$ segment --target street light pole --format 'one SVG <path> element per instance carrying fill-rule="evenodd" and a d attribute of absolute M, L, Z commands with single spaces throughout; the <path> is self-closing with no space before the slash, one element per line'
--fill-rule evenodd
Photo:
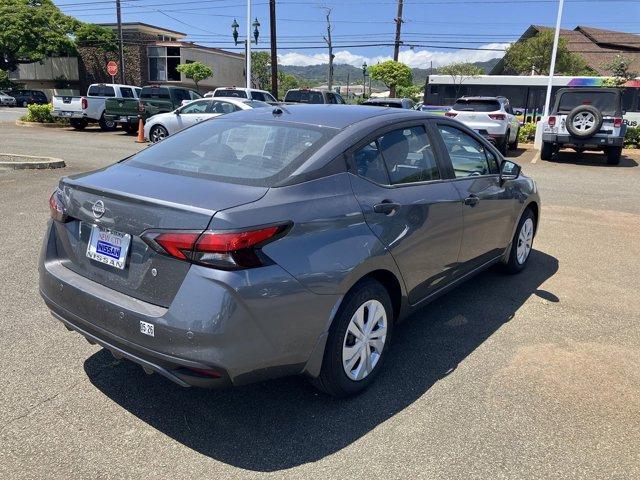
<path fill-rule="evenodd" d="M 549 114 L 551 95 L 552 90 L 556 59 L 559 40 L 559 36 L 562 16 L 564 0 L 559 0 L 559 4 L 555 29 L 551 60 L 549 71 L 549 75 L 544 110 L 544 117 L 547 117 Z"/>

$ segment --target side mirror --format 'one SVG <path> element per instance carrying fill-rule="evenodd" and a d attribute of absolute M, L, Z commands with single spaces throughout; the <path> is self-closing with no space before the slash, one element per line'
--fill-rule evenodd
<path fill-rule="evenodd" d="M 521 167 L 517 164 L 506 159 L 501 165 L 500 175 L 500 179 L 501 183 L 505 180 L 509 180 L 519 178 L 521 171 Z"/>

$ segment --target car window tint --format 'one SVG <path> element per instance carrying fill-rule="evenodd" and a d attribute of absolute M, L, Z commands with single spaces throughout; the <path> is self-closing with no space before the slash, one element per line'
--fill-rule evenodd
<path fill-rule="evenodd" d="M 488 164 L 486 150 L 484 146 L 474 138 L 457 128 L 447 125 L 438 124 L 438 128 L 450 157 L 456 178 L 462 178 L 472 176 L 485 175 L 493 173 Z"/>
<path fill-rule="evenodd" d="M 301 100 L 301 91 L 297 90 L 291 90 L 286 93 L 284 100 L 286 102 L 300 102 Z"/>
<path fill-rule="evenodd" d="M 394 130 L 383 135 L 377 141 L 380 150 L 384 160 L 392 184 L 401 184 L 434 180 L 440 179 L 440 175 L 431 143 L 424 127 L 420 126 Z"/>
<path fill-rule="evenodd" d="M 143 87 L 139 98 L 145 99 L 149 98 L 150 99 L 164 99 L 169 100 L 170 96 L 169 89 L 165 87 L 152 86 L 148 87 Z"/>
<path fill-rule="evenodd" d="M 354 157 L 357 173 L 361 176 L 370 180 L 378 184 L 386 185 L 390 183 L 386 168 L 384 164 L 384 160 L 378 148 L 378 144 L 374 141 L 356 151 Z"/>
<path fill-rule="evenodd" d="M 246 92 L 242 90 L 232 89 L 219 89 L 214 92 L 214 96 L 219 97 L 228 97 L 243 98 L 247 98 Z"/>
<path fill-rule="evenodd" d="M 487 149 L 485 149 L 486 156 L 489 164 L 489 168 L 491 173 L 495 174 L 499 173 L 500 169 L 498 161 L 496 156 L 494 153 Z"/>
<path fill-rule="evenodd" d="M 131 88 L 125 87 L 121 87 L 120 89 L 121 97 L 124 98 L 134 98 L 133 90 Z"/>
<path fill-rule="evenodd" d="M 323 96 L 321 92 L 309 92 L 309 96 L 308 103 L 313 104 L 323 104 L 324 102 Z"/>
<path fill-rule="evenodd" d="M 183 107 L 180 111 L 181 114 L 200 114 L 205 113 L 209 105 L 209 101 L 195 101 Z"/>
<path fill-rule="evenodd" d="M 211 104 L 209 112 L 216 114 L 226 114 L 231 113 L 238 110 L 236 106 L 228 102 L 218 101 L 210 102 Z"/>
<path fill-rule="evenodd" d="M 345 100 L 343 98 L 340 94 L 335 94 L 336 99 L 338 104 L 346 104 Z"/>
<path fill-rule="evenodd" d="M 277 102 L 277 100 L 272 95 L 268 93 L 264 93 L 264 97 L 265 97 L 264 101 L 267 102 Z"/>
<path fill-rule="evenodd" d="M 255 91 L 251 93 L 251 95 L 253 100 L 264 101 L 265 99 L 264 94 L 261 92 L 255 92 Z"/>
<path fill-rule="evenodd" d="M 181 89 L 175 89 L 171 92 L 173 92 L 174 100 L 177 102 L 181 102 L 184 100 L 191 100 L 191 96 L 189 91 Z"/>

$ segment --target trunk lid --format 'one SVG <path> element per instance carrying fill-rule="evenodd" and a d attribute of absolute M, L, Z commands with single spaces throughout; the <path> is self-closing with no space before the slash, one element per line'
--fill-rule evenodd
<path fill-rule="evenodd" d="M 214 214 L 218 211 L 258 200 L 267 192 L 267 187 L 250 187 L 143 169 L 121 163 L 97 171 L 63 179 L 60 184 L 63 201 L 72 220 L 66 223 L 55 222 L 57 252 L 61 263 L 74 272 L 117 291 L 147 302 L 165 307 L 170 305 L 190 267 L 189 263 L 156 253 L 141 238 L 141 234 L 149 229 L 186 230 L 205 230 Z M 94 225 L 131 236 L 125 269 L 121 270 L 87 257 L 87 250 Z M 94 213 L 94 206 L 98 200 L 102 202 L 104 213 L 100 216 L 100 210 Z"/>

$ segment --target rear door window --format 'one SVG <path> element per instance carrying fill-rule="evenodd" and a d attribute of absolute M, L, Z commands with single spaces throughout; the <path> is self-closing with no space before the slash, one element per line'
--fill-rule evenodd
<path fill-rule="evenodd" d="M 207 102 L 210 103 L 208 113 L 221 114 L 225 114 L 232 113 L 240 109 L 238 107 L 231 103 L 223 101 L 212 101 L 214 102 Z"/>
<path fill-rule="evenodd" d="M 133 88 L 125 87 L 121 87 L 120 89 L 120 93 L 122 98 L 134 98 L 134 93 L 132 89 Z"/>
<path fill-rule="evenodd" d="M 188 104 L 183 107 L 179 110 L 181 114 L 201 114 L 206 112 L 209 106 L 209 101 L 204 100 L 200 101 L 195 101 Z"/>
<path fill-rule="evenodd" d="M 453 106 L 453 110 L 459 111 L 480 112 L 491 112 L 500 110 L 500 103 L 496 100 L 464 100 L 458 99 Z"/>

